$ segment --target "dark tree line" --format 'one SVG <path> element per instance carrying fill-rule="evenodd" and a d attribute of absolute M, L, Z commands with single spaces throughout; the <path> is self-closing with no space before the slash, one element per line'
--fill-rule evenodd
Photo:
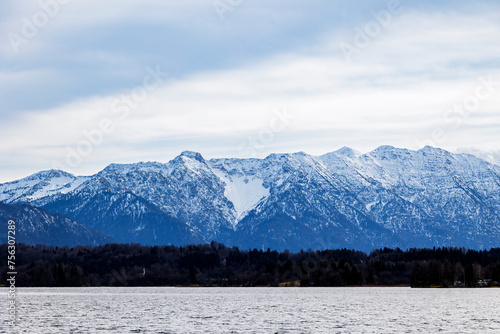
<path fill-rule="evenodd" d="M 363 252 L 344 249 L 340 250 L 304 251 L 297 253 L 256 250 L 241 250 L 236 247 L 230 248 L 215 242 L 209 244 L 180 247 L 172 246 L 143 246 L 136 244 L 111 244 L 95 247 L 78 246 L 73 248 L 63 247 L 17 245 L 16 258 L 17 279 L 15 284 L 20 287 L 101 286 L 315 286 L 351 286 L 368 285 L 381 286 L 410 285 L 414 287 L 438 287 L 499 285 L 500 277 L 500 248 L 483 251 L 468 250 L 461 248 L 412 249 L 405 251 L 398 249 L 381 249 L 372 251 L 369 255 Z M 5 262 L 0 271 L 2 283 L 6 282 L 8 269 Z M 3 254 L 7 254 L 7 244 L 2 244 L 0 249 Z"/>

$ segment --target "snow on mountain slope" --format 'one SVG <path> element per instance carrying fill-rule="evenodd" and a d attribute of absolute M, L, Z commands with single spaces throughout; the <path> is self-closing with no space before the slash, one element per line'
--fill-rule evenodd
<path fill-rule="evenodd" d="M 235 227 L 248 213 L 267 200 L 271 194 L 271 190 L 290 186 L 288 179 L 293 178 L 293 174 L 299 171 L 304 171 L 308 173 L 313 173 L 322 179 L 335 183 L 330 174 L 324 165 L 318 158 L 300 152 L 292 154 L 272 154 L 265 159 L 214 159 L 210 160 L 209 164 L 214 172 L 225 184 L 225 195 L 233 204 L 236 214 Z"/>
<path fill-rule="evenodd" d="M 190 240 L 198 243 L 197 235 L 201 235 L 209 241 L 221 234 L 228 233 L 232 230 L 235 219 L 235 212 L 231 203 L 224 195 L 224 183 L 213 172 L 199 153 L 191 152 L 184 152 L 179 156 L 165 164 L 152 162 L 132 164 L 111 164 L 103 170 L 87 179 L 80 187 L 68 193 L 49 196 L 32 201 L 33 205 L 41 206 L 84 223 L 102 233 L 111 233 L 118 240 L 125 240 L 126 234 L 115 234 L 116 227 L 99 226 L 99 222 L 106 221 L 108 225 L 113 224 L 126 226 L 126 231 L 155 230 L 164 240 L 166 226 L 162 229 L 156 225 L 166 221 L 171 231 L 175 231 L 171 236 L 176 235 L 176 240 Z M 158 242 L 154 235 L 148 241 L 142 232 L 141 242 Z M 135 239 L 140 236 L 136 233 L 130 233 Z M 177 225 L 178 223 L 186 224 L 185 228 Z"/>
<path fill-rule="evenodd" d="M 0 184 L 0 201 L 7 203 L 17 203 L 28 202 L 53 195 L 69 193 L 85 182 L 89 177 L 82 176 L 76 177 L 66 172 L 58 170 L 49 170 L 47 171 L 42 171 L 22 179 L 8 183 Z"/>
<path fill-rule="evenodd" d="M 111 164 L 106 167 L 103 172 L 120 174 L 125 175 L 130 172 L 138 171 L 147 172 L 164 173 L 168 173 L 167 165 L 163 163 L 157 162 L 137 162 L 139 163 L 127 164 Z"/>
<path fill-rule="evenodd" d="M 254 176 L 247 176 L 243 174 L 237 175 L 227 175 L 220 170 L 213 168 L 214 172 L 225 184 L 225 190 L 224 195 L 233 205 L 235 212 L 235 219 L 233 223 L 233 227 L 236 227 L 237 223 L 251 210 L 260 202 L 269 196 L 269 189 L 263 186 L 263 180 Z"/>
<path fill-rule="evenodd" d="M 492 228 L 498 232 L 498 224 L 491 226 L 490 222 L 499 221 L 500 203 L 500 187 L 499 168 L 471 155 L 465 154 L 454 154 L 437 148 L 427 147 L 417 151 L 413 151 L 386 146 L 382 146 L 376 150 L 354 158 L 347 158 L 333 152 L 321 157 L 332 170 L 340 168 L 345 182 L 356 191 L 358 197 L 364 202 L 371 216 L 381 225 L 401 235 L 405 234 L 424 235 L 430 239 L 435 232 L 429 230 L 440 228 L 443 240 L 452 240 L 457 234 L 459 229 L 461 234 L 479 235 Z"/>

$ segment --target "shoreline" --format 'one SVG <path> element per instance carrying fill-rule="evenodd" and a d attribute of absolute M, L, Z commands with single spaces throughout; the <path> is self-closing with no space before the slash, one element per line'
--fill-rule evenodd
<path fill-rule="evenodd" d="M 482 287 L 412 287 L 409 285 L 372 285 L 350 286 L 201 286 L 191 285 L 181 286 L 183 285 L 169 286 L 160 285 L 158 286 L 77 286 L 79 287 L 71 286 L 51 286 L 53 287 L 41 286 L 17 287 L 19 290 L 24 289 L 57 289 L 61 288 L 64 289 L 69 288 L 73 289 L 88 288 L 121 288 L 119 289 L 128 288 L 190 288 L 194 289 L 199 288 L 266 288 L 400 288 L 423 289 L 498 289 L 500 286 Z M 10 289 L 4 285 L 0 285 L 0 289 Z"/>

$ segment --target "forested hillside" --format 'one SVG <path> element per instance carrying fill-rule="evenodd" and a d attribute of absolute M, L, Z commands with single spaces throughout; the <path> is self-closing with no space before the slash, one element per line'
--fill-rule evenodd
<path fill-rule="evenodd" d="M 182 247 L 170 246 L 147 247 L 136 244 L 111 244 L 95 247 L 60 247 L 17 245 L 17 286 L 196 286 L 310 286 L 409 285 L 416 287 L 490 286 L 497 285 L 500 280 L 500 248 L 483 251 L 478 251 L 455 248 L 411 249 L 406 251 L 389 249 L 374 250 L 368 256 L 365 252 L 346 250 L 302 251 L 297 253 L 256 250 L 241 250 L 235 247 L 229 248 L 221 244 L 213 242 L 209 244 Z M 1 270 L 1 278 L 4 283 L 8 270 L 5 265 Z M 1 252 L 7 255 L 7 245 L 0 245 Z"/>

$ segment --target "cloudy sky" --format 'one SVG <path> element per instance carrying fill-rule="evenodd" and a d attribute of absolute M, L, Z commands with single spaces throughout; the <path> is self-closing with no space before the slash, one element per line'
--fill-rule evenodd
<path fill-rule="evenodd" d="M 199 151 L 206 157 L 264 157 L 271 152 L 304 152 L 321 154 L 347 146 L 366 152 L 384 144 L 415 149 L 430 145 L 458 152 L 500 152 L 500 5 L 499 1 L 446 1 L 258 0 L 106 0 L 55 0 L 27 1 L 5 0 L 0 7 L 0 182 L 16 179 L 40 170 L 57 168 L 81 175 L 94 173 L 113 162 L 168 161 L 184 150 Z"/>

